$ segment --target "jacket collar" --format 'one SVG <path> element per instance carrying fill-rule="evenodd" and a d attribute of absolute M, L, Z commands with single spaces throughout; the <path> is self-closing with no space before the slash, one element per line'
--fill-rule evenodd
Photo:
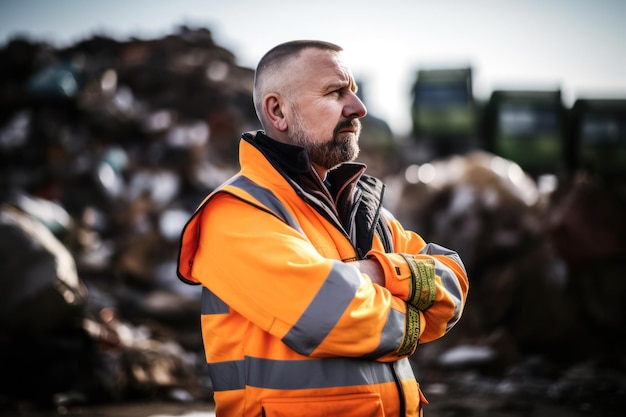
<path fill-rule="evenodd" d="M 248 132 L 243 134 L 243 139 L 255 146 L 273 165 L 283 171 L 290 177 L 294 179 L 303 175 L 311 176 L 315 176 L 320 180 L 312 166 L 307 152 L 304 148 L 299 146 L 277 141 L 268 136 L 262 131 Z M 353 182 L 357 181 L 364 172 L 367 167 L 361 163 L 344 163 L 329 171 L 327 177 L 327 186 L 329 182 L 335 190 L 341 190 L 347 181 Z"/>
<path fill-rule="evenodd" d="M 358 181 L 364 173 L 366 166 L 360 163 L 344 163 L 328 172 L 326 182 L 321 179 L 311 164 L 307 151 L 302 147 L 277 141 L 268 136 L 262 131 L 244 133 L 242 139 L 249 143 L 259 150 L 272 165 L 291 183 L 311 195 L 324 202 L 335 214 L 339 219 L 343 218 L 350 204 L 353 192 Z"/>
<path fill-rule="evenodd" d="M 294 145 L 277 141 L 268 136 L 262 131 L 244 133 L 243 139 L 255 146 L 273 165 L 281 168 L 287 172 L 290 176 L 303 174 L 308 172 L 312 168 L 308 154 L 304 148 Z"/>

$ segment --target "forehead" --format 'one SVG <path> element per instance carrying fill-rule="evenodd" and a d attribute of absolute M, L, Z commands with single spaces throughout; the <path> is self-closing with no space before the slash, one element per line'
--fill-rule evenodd
<path fill-rule="evenodd" d="M 299 57 L 294 62 L 295 66 L 294 73 L 301 84 L 305 84 L 311 87 L 323 88 L 328 85 L 346 84 L 353 85 L 353 78 L 349 68 L 343 59 L 342 55 L 338 52 L 313 48 L 309 48 L 302 51 Z"/>

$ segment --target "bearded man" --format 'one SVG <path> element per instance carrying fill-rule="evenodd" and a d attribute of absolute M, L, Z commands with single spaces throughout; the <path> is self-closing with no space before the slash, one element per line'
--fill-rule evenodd
<path fill-rule="evenodd" d="M 408 360 L 420 344 L 440 338 L 460 320 L 470 284 L 458 253 L 422 239 L 417 233 L 407 230 L 382 206 L 384 183 L 365 173 L 365 165 L 353 162 L 359 154 L 360 119 L 366 115 L 366 108 L 357 95 L 354 77 L 342 57 L 342 47 L 323 41 L 291 41 L 272 48 L 260 61 L 255 72 L 254 105 L 263 130 L 243 134 L 240 144 L 240 172 L 205 198 L 184 229 L 181 241 L 178 275 L 186 283 L 202 285 L 201 331 L 213 387 L 217 416 L 275 417 L 280 416 L 420 416 L 425 402 Z"/>

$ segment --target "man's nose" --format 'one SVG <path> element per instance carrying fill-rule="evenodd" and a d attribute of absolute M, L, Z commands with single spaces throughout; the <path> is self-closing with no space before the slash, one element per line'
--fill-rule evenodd
<path fill-rule="evenodd" d="M 345 114 L 344 115 L 349 118 L 350 117 L 362 118 L 367 114 L 367 110 L 364 104 L 360 99 L 354 92 L 350 92 L 349 100 L 347 104 L 344 109 Z"/>

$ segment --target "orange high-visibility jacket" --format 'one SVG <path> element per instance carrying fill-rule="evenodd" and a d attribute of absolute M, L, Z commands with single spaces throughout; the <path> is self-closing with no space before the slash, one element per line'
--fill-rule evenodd
<path fill-rule="evenodd" d="M 300 186 L 268 152 L 257 144 L 258 135 L 270 140 L 260 132 L 243 136 L 240 146 L 240 172 L 208 196 L 185 226 L 181 242 L 178 275 L 184 282 L 202 285 L 201 327 L 206 356 L 213 385 L 217 416 L 356 416 L 418 416 L 424 400 L 408 360 L 420 342 L 427 342 L 443 336 L 460 318 L 469 289 L 464 267 L 456 253 L 435 244 L 427 244 L 417 234 L 405 230 L 381 205 L 383 187 L 381 182 L 363 174 L 360 164 L 346 164 L 345 170 L 355 173 L 335 195 L 349 194 L 352 204 L 341 215 L 321 202 L 320 195 Z M 372 256 L 380 261 L 385 271 L 386 287 L 374 284 L 350 262 Z M 356 240 L 370 245 L 356 245 Z"/>

